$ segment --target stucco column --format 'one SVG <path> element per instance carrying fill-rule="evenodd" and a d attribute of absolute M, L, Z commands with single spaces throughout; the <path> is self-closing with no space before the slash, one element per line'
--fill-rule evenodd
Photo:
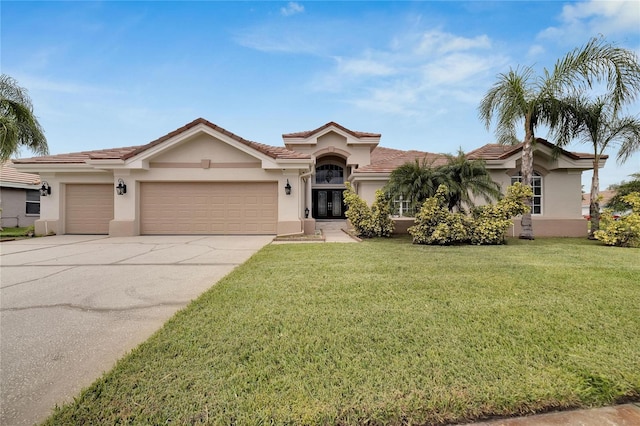
<path fill-rule="evenodd" d="M 41 183 L 46 182 L 51 189 L 51 193 L 40 197 L 40 218 L 34 222 L 34 231 L 36 235 L 41 235 L 58 234 L 61 230 L 60 222 L 62 207 L 64 200 L 63 186 L 56 177 L 54 173 L 40 174 Z"/>
<path fill-rule="evenodd" d="M 136 210 L 138 191 L 138 185 L 134 178 L 130 175 L 129 171 L 123 171 L 125 172 L 115 173 L 113 181 L 114 189 L 114 218 L 109 224 L 109 236 L 113 237 L 132 236 L 139 235 L 139 228 L 137 219 Z M 126 186 L 126 192 L 121 195 L 118 194 L 116 188 L 120 182 L 122 178 L 122 184 Z"/>

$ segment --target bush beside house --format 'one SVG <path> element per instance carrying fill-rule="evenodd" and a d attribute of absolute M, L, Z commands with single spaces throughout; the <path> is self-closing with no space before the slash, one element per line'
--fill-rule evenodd
<path fill-rule="evenodd" d="M 625 247 L 640 247 L 640 192 L 634 192 L 622 197 L 622 201 L 631 206 L 631 212 L 618 218 L 614 217 L 613 210 L 608 209 L 602 214 L 600 224 L 600 229 L 594 233 L 594 237 L 607 245 Z"/>
<path fill-rule="evenodd" d="M 511 219 L 515 216 L 526 212 L 528 208 L 524 201 L 533 195 L 531 187 L 516 183 L 508 188 L 506 196 L 494 205 L 488 205 L 477 208 L 471 217 L 461 213 L 453 213 L 449 211 L 445 195 L 447 191 L 446 185 L 441 185 L 438 189 L 435 196 L 426 200 L 423 205 L 415 220 L 415 225 L 408 230 L 415 244 L 432 244 L 439 245 L 462 244 L 490 245 L 503 244 L 505 240 L 505 233 L 512 223 Z"/>

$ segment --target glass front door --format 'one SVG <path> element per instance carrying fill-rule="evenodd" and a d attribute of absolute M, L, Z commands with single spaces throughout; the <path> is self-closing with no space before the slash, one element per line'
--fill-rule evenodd
<path fill-rule="evenodd" d="M 313 189 L 313 217 L 317 219 L 344 219 L 345 206 L 343 200 L 343 194 L 344 190 L 340 189 Z"/>

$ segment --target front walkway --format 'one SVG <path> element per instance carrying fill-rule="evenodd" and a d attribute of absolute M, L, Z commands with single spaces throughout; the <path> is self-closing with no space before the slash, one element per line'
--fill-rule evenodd
<path fill-rule="evenodd" d="M 348 226 L 346 220 L 333 220 L 329 221 L 316 221 L 316 230 L 321 230 L 325 238 L 325 242 L 350 243 L 358 242 L 358 241 L 345 232 Z"/>

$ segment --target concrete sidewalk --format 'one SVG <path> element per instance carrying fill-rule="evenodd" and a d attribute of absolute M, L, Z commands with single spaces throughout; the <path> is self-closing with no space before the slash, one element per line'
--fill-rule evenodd
<path fill-rule="evenodd" d="M 611 426 L 636 426 L 640 425 L 640 403 L 636 403 L 591 409 L 586 409 L 558 412 L 554 412 L 537 415 L 522 417 L 502 419 L 470 424 L 466 426 L 600 426 L 604 425 Z"/>

